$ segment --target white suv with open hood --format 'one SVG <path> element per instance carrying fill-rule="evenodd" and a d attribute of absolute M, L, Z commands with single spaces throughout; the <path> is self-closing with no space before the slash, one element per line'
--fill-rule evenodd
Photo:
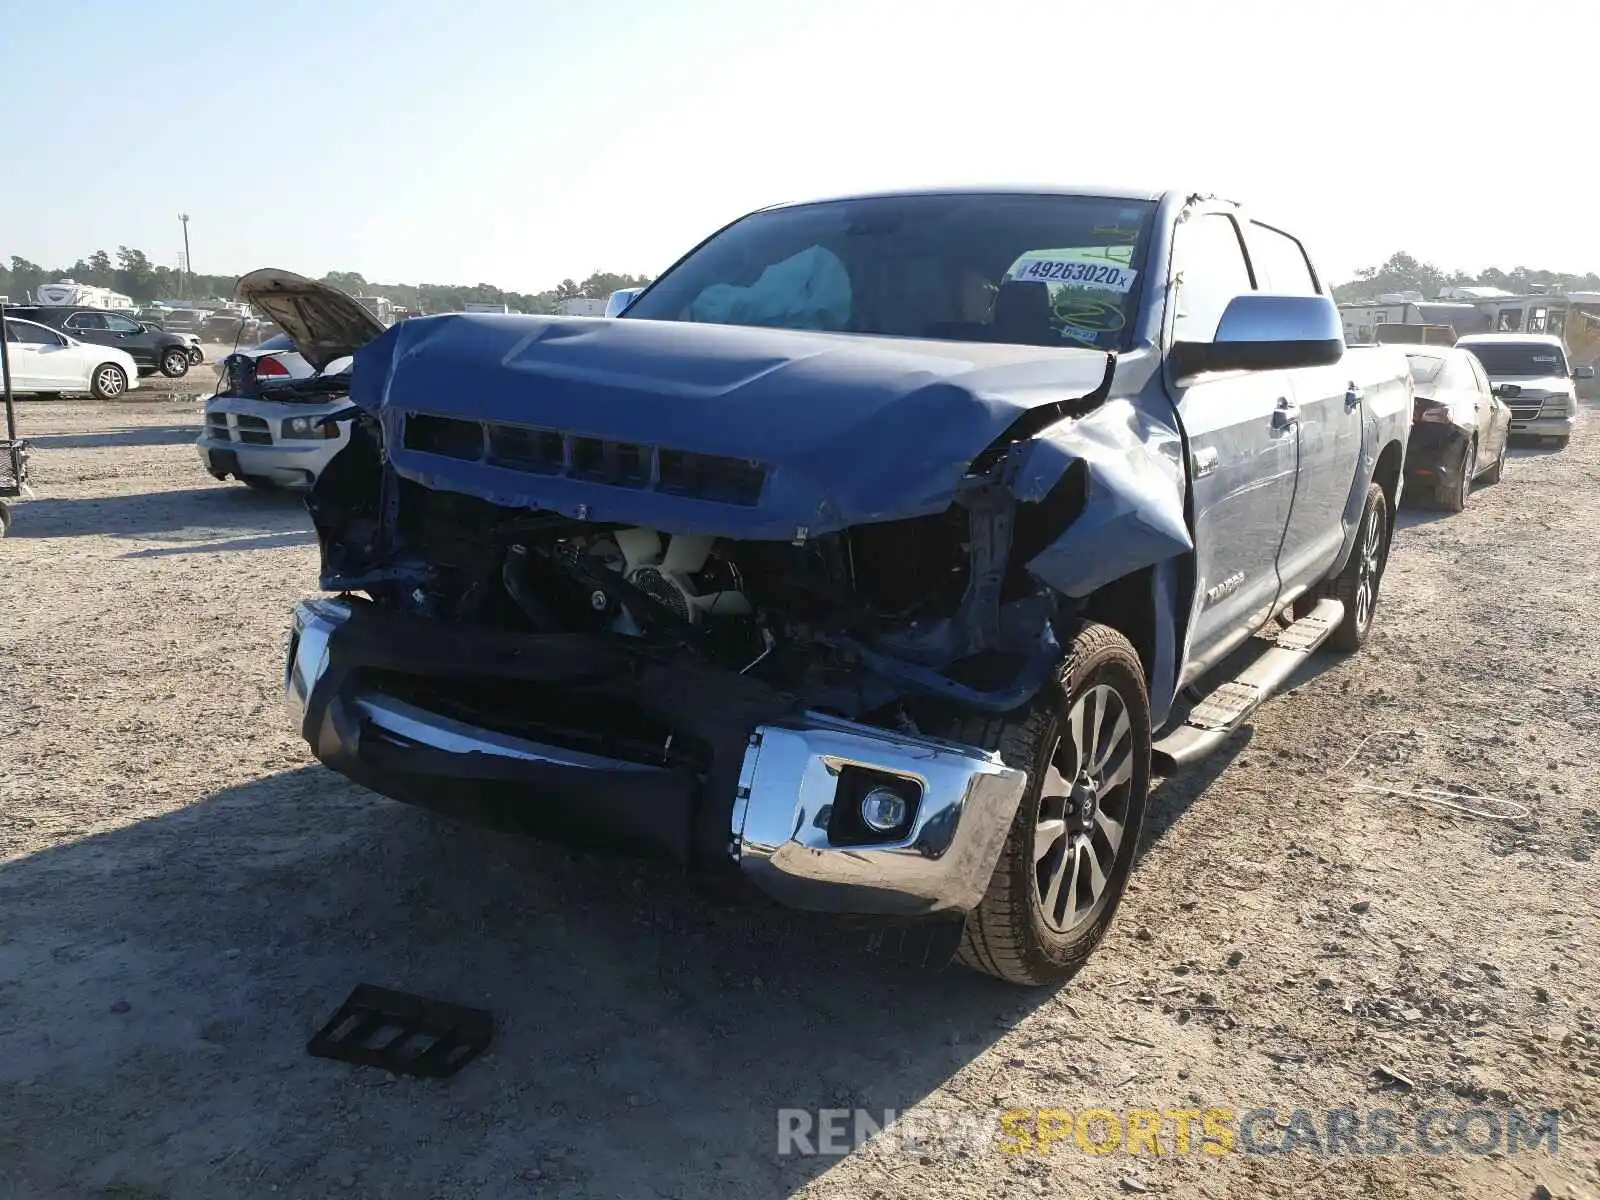
<path fill-rule="evenodd" d="M 348 423 L 324 419 L 346 408 L 351 354 L 384 330 L 382 324 L 356 300 L 328 286 L 285 271 L 265 268 L 244 277 L 239 284 L 240 298 L 275 321 L 285 332 L 255 347 L 230 354 L 218 366 L 218 391 L 205 405 L 205 428 L 196 445 L 205 468 L 217 479 L 235 478 L 254 488 L 308 489 L 326 464 L 348 441 Z"/>

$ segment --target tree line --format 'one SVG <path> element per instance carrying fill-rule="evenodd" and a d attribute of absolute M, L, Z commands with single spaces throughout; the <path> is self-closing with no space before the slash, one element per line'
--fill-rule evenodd
<path fill-rule="evenodd" d="M 1471 285 L 1493 287 L 1517 294 L 1532 293 L 1534 285 L 1560 285 L 1566 291 L 1600 291 L 1600 276 L 1593 272 L 1582 274 L 1535 269 L 1519 266 L 1508 272 L 1492 267 L 1473 275 L 1462 271 L 1449 272 L 1404 252 L 1396 252 L 1380 265 L 1358 269 L 1353 280 L 1334 286 L 1334 296 L 1341 303 L 1371 300 L 1382 294 L 1417 290 L 1429 299 L 1434 299 L 1442 287 Z"/>
<path fill-rule="evenodd" d="M 40 284 L 70 278 L 79 283 L 111 288 L 142 304 L 159 299 L 232 300 L 239 276 L 235 275 L 191 274 L 184 277 L 178 270 L 153 263 L 144 252 L 120 245 L 114 257 L 102 249 L 67 266 L 49 269 L 16 255 L 0 262 L 0 294 L 17 303 Z M 569 278 L 539 293 L 514 293 L 484 282 L 473 285 L 379 283 L 366 280 L 360 273 L 334 271 L 323 276 L 321 280 L 353 295 L 380 295 L 415 312 L 459 311 L 468 303 L 502 304 L 525 313 L 554 313 L 560 301 L 576 298 L 603 298 L 619 288 L 641 286 L 651 281 L 649 276 L 596 271 L 580 282 Z"/>
<path fill-rule="evenodd" d="M 238 276 L 197 274 L 182 278 L 177 270 L 153 263 L 142 251 L 120 245 L 114 257 L 102 249 L 65 267 L 48 269 L 15 255 L 0 264 L 0 296 L 10 296 L 13 304 L 40 284 L 67 278 L 116 290 L 142 303 L 185 295 L 191 299 L 232 299 Z M 415 312 L 459 311 L 468 303 L 502 304 L 525 313 L 553 313 L 560 301 L 573 298 L 603 298 L 619 288 L 643 286 L 651 277 L 596 271 L 580 282 L 567 278 L 554 287 L 537 293 L 517 293 L 484 282 L 472 285 L 376 283 L 355 272 L 332 271 L 321 280 L 354 295 L 381 295 Z M 1432 299 L 1446 285 L 1492 286 L 1516 293 L 1529 293 L 1535 285 L 1562 284 L 1566 290 L 1600 290 L 1600 274 L 1550 271 L 1519 266 L 1508 272 L 1492 267 L 1473 275 L 1460 271 L 1450 272 L 1399 251 L 1382 263 L 1355 271 L 1355 278 L 1333 288 L 1339 302 L 1369 300 L 1385 293 L 1415 290 Z"/>

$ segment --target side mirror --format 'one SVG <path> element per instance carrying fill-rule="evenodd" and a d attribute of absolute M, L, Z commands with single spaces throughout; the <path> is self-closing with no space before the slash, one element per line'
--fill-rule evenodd
<path fill-rule="evenodd" d="M 1252 293 L 1237 296 L 1227 305 L 1211 342 L 1176 342 L 1169 357 L 1173 374 L 1180 379 L 1210 371 L 1289 369 L 1339 363 L 1346 349 L 1341 319 L 1336 305 L 1326 297 Z"/>
<path fill-rule="evenodd" d="M 1591 365 L 1581 365 L 1574 368 L 1573 377 L 1578 380 L 1590 380 L 1595 378 L 1595 368 Z"/>
<path fill-rule="evenodd" d="M 1514 384 L 1502 384 L 1494 386 L 1493 391 L 1494 395 L 1502 399 L 1509 399 L 1514 398 L 1520 395 L 1521 389 L 1520 385 Z"/>
<path fill-rule="evenodd" d="M 607 317 L 614 317 L 624 311 L 637 295 L 645 289 L 641 288 L 628 288 L 615 290 L 609 297 L 603 314 Z"/>

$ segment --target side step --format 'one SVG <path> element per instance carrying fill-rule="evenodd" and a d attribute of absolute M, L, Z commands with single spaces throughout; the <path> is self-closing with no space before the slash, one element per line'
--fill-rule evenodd
<path fill-rule="evenodd" d="M 1197 703 L 1182 724 L 1155 743 L 1152 749 L 1152 769 L 1159 774 L 1170 774 L 1209 755 L 1226 742 L 1258 706 L 1276 692 L 1344 620 L 1344 604 L 1335 598 L 1320 599 L 1311 612 L 1281 631 L 1274 646 L 1259 657 L 1236 678 L 1223 683 Z"/>

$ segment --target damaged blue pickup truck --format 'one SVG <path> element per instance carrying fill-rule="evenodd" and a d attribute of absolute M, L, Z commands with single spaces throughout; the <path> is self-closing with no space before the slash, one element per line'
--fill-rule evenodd
<path fill-rule="evenodd" d="M 327 595 L 297 606 L 288 645 L 286 688 L 306 741 L 326 765 L 390 797 L 575 842 L 647 852 L 740 878 L 785 905 L 928 930 L 968 965 L 1024 986 L 1059 982 L 1081 965 L 1111 922 L 1135 860 L 1151 780 L 1211 753 L 1322 643 L 1355 651 L 1370 631 L 1393 528 L 1412 408 L 1410 373 L 1397 350 L 1345 348 L 1335 304 L 1298 239 L 1227 201 L 1184 193 L 1020 188 L 871 195 L 762 209 L 714 233 L 610 319 L 440 314 L 381 329 L 349 296 L 283 271 L 258 271 L 241 284 L 316 365 L 350 353 L 348 440 L 309 493 Z"/>

